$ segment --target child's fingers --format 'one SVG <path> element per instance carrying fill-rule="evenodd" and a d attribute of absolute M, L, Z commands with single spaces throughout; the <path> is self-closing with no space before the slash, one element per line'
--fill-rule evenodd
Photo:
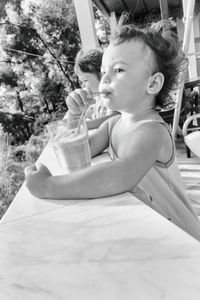
<path fill-rule="evenodd" d="M 76 104 L 75 106 L 73 102 L 72 104 L 70 103 L 69 103 L 66 101 L 67 106 L 69 111 L 73 114 L 80 114 L 81 112 L 78 106 Z"/>
<path fill-rule="evenodd" d="M 87 94 L 86 91 L 85 91 L 81 89 L 76 89 L 78 90 L 73 91 L 70 95 L 74 100 L 77 106 L 81 108 L 85 108 L 84 107 L 87 103 L 88 102 L 87 98 Z"/>
<path fill-rule="evenodd" d="M 84 105 L 81 99 L 80 100 L 80 96 L 76 93 L 71 93 L 67 98 L 66 102 L 68 107 L 70 107 L 74 109 L 75 110 L 79 110 L 84 107 Z"/>
<path fill-rule="evenodd" d="M 95 103 L 95 100 L 91 98 L 89 92 L 85 89 L 77 89 L 70 93 L 70 94 L 66 99 L 66 103 L 69 110 L 71 112 L 75 114 L 81 113 L 83 110 L 85 106 L 89 106 L 91 104 Z"/>
<path fill-rule="evenodd" d="M 36 167 L 38 171 L 38 172 L 43 173 L 45 173 L 47 175 L 51 175 L 51 173 L 47 167 L 43 164 L 39 162 L 37 164 L 36 162 Z"/>
<path fill-rule="evenodd" d="M 81 98 L 81 97 L 77 91 L 74 91 L 67 97 L 66 102 L 67 106 L 69 110 L 73 113 L 81 113 L 81 112 L 85 106 L 85 105 L 82 99 Z"/>
<path fill-rule="evenodd" d="M 36 165 L 30 165 L 32 166 L 28 166 L 24 169 L 25 177 L 29 177 L 28 176 L 36 171 L 37 171 Z"/>
<path fill-rule="evenodd" d="M 86 89 L 78 89 L 77 92 L 79 95 L 84 106 L 88 106 L 90 104 L 90 100 L 89 93 Z"/>
<path fill-rule="evenodd" d="M 52 175 L 51 174 L 49 170 L 46 166 L 41 163 L 38 162 L 36 166 L 35 164 L 30 166 L 26 167 L 24 171 L 25 175 L 25 178 L 29 177 L 29 176 L 39 172 L 44 174 L 48 176 Z"/>
<path fill-rule="evenodd" d="M 89 105 L 97 103 L 96 102 L 96 101 L 92 92 L 91 92 L 85 88 L 83 89 L 78 91 L 82 98 L 85 106 L 89 106 Z"/>

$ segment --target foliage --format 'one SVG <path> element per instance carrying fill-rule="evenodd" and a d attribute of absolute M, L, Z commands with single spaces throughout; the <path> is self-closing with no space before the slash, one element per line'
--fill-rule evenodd
<path fill-rule="evenodd" d="M 65 102 L 65 97 L 72 89 L 76 87 L 76 82 L 73 73 L 73 64 L 75 56 L 80 46 L 80 40 L 76 18 L 72 2 L 71 0 L 51 0 L 47 1 L 43 0 L 9 0 L 6 6 L 6 17 L 2 20 L 0 30 L 0 85 L 5 88 L 3 99 L 0 94 L 0 104 L 4 109 L 5 95 L 8 91 L 7 103 L 15 101 L 15 106 L 16 110 L 12 113 L 18 113 L 20 112 L 29 117 L 33 117 L 36 124 L 33 128 L 38 127 L 38 124 L 45 124 L 49 119 L 61 116 L 61 112 L 66 112 L 67 108 Z M 11 89 L 13 91 L 12 100 L 9 93 Z"/>
<path fill-rule="evenodd" d="M 105 17 L 103 15 L 97 8 L 94 4 L 93 6 L 95 21 L 96 32 L 98 37 L 100 46 L 103 48 L 104 48 L 108 45 L 111 32 L 110 31 L 110 27 L 109 23 Z"/>
<path fill-rule="evenodd" d="M 23 143 L 29 139 L 33 131 L 33 121 L 34 119 L 29 118 L 21 113 L 12 114 L 1 111 L 0 112 L 0 117 L 1 123 L 3 130 L 9 134 L 10 136 L 10 143 L 14 145 L 18 144 Z"/>
<path fill-rule="evenodd" d="M 11 203 L 22 184 L 24 180 L 24 168 L 29 165 L 36 162 L 41 153 L 48 141 L 47 134 L 44 132 L 37 136 L 32 135 L 28 142 L 23 145 L 17 146 L 17 147 L 10 144 L 9 136 L 3 129 L 0 125 L 0 218 L 1 218 Z"/>
<path fill-rule="evenodd" d="M 5 212 L 8 206 L 12 200 L 10 197 L 11 192 L 11 188 L 13 188 L 11 185 L 11 177 L 10 177 L 7 169 L 9 165 L 9 154 L 10 150 L 8 138 L 8 134 L 4 132 L 2 127 L 0 125 L 0 216 Z"/>

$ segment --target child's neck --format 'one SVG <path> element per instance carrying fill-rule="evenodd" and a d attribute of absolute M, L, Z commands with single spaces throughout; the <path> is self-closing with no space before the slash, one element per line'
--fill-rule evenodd
<path fill-rule="evenodd" d="M 121 118 L 127 121 L 129 120 L 133 122 L 133 121 L 135 122 L 147 119 L 158 119 L 159 117 L 158 113 L 153 109 L 155 108 L 146 108 L 148 109 L 138 110 L 131 113 L 123 112 L 122 112 L 121 116 L 123 117 Z"/>

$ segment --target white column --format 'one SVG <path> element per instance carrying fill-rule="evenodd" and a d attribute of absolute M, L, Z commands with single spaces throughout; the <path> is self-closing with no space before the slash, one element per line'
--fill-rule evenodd
<path fill-rule="evenodd" d="M 196 57 L 194 53 L 196 52 L 195 49 L 195 42 L 194 27 L 194 23 L 193 25 L 194 19 L 194 15 L 192 18 L 190 36 L 188 50 L 188 51 L 189 69 L 188 67 L 189 74 L 189 78 L 196 78 L 197 76 L 197 72 Z M 187 14 L 188 8 L 188 6 L 190 1 L 186 0 L 183 0 L 183 4 L 184 18 L 184 20 Z M 191 54 L 193 55 L 190 55 Z"/>
<path fill-rule="evenodd" d="M 186 55 L 188 54 L 189 47 L 190 45 L 191 35 L 191 31 L 194 12 L 194 8 L 195 0 L 191 0 L 188 2 L 185 0 L 183 0 L 183 3 L 185 6 L 186 9 L 186 4 L 189 4 L 187 5 L 187 9 L 185 12 L 186 20 L 185 27 L 184 31 L 183 44 L 182 48 Z M 180 114 L 181 105 L 182 101 L 182 97 L 184 85 L 184 83 L 182 82 L 179 88 L 177 93 L 176 100 L 177 105 L 175 108 L 173 122 L 172 134 L 174 138 L 176 137 L 178 125 Z M 193 41 L 194 43 L 194 38 Z"/>
<path fill-rule="evenodd" d="M 99 45 L 96 33 L 94 19 L 94 15 L 91 0 L 73 0 L 75 8 L 78 23 L 80 34 L 83 50 L 88 50 L 92 48 L 97 48 Z"/>
<path fill-rule="evenodd" d="M 178 38 L 180 42 L 183 42 L 184 32 L 184 24 L 182 20 L 183 19 L 177 18 L 176 17 L 177 30 Z"/>
<path fill-rule="evenodd" d="M 200 30 L 199 25 L 200 13 L 199 13 L 195 15 L 194 16 L 193 24 L 194 28 L 194 36 L 196 37 L 200 37 Z"/>
<path fill-rule="evenodd" d="M 166 0 L 159 0 L 161 14 L 161 18 L 163 19 L 167 19 L 169 18 L 169 14 L 168 1 Z"/>
<path fill-rule="evenodd" d="M 110 25 L 111 31 L 114 30 L 117 24 L 116 16 L 115 12 L 111 12 L 110 17 Z"/>

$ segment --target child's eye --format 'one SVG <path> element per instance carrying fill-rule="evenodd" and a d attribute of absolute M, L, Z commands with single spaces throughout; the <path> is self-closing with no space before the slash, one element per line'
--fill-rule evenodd
<path fill-rule="evenodd" d="M 101 76 L 102 78 L 105 74 L 105 71 L 101 71 L 100 77 Z"/>
<path fill-rule="evenodd" d="M 119 68 L 115 68 L 114 71 L 115 73 L 119 73 L 125 71 L 123 69 Z"/>

